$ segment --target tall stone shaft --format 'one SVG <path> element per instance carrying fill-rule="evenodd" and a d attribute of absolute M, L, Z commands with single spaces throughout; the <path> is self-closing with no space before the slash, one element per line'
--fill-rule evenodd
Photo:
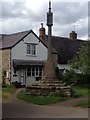
<path fill-rule="evenodd" d="M 47 14 L 47 19 L 48 33 L 48 58 L 45 64 L 44 69 L 45 67 L 45 72 L 46 80 L 51 79 L 49 80 L 53 80 L 54 77 L 55 79 L 55 64 L 52 53 L 52 33 L 53 19 L 53 13 L 51 11 L 51 2 L 49 2 L 49 12 Z"/>
<path fill-rule="evenodd" d="M 52 59 L 52 43 L 51 36 L 52 38 L 52 33 L 53 19 L 53 13 L 51 11 L 51 2 L 49 0 L 49 12 L 47 14 L 47 19 L 48 33 L 48 60 Z"/>

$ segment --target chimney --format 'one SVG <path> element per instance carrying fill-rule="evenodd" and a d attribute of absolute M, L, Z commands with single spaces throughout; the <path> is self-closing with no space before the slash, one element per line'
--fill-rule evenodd
<path fill-rule="evenodd" d="M 45 38 L 45 28 L 43 27 L 43 23 L 41 23 L 41 28 L 39 30 L 39 36 L 43 41 Z"/>
<path fill-rule="evenodd" d="M 77 39 L 77 33 L 74 31 L 73 31 L 69 34 L 69 38 L 72 39 Z"/>

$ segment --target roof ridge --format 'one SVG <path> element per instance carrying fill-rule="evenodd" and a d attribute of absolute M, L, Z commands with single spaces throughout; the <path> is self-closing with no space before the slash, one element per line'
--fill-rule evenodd
<path fill-rule="evenodd" d="M 32 31 L 32 29 L 30 30 L 20 31 L 15 33 L 9 34 L 7 35 L 15 35 L 21 33 L 28 32 Z"/>
<path fill-rule="evenodd" d="M 52 38 L 58 38 L 67 39 L 73 41 L 85 41 L 87 40 L 77 39 L 79 38 L 75 39 L 72 39 L 68 37 L 61 36 L 57 36 L 53 35 Z M 44 35 L 47 37 L 49 35 Z"/>
<path fill-rule="evenodd" d="M 0 34 L 1 35 L 7 35 L 5 36 L 15 35 L 20 33 L 29 32 L 33 30 L 31 29 L 29 30 L 19 31 L 14 33 L 10 33 L 9 35 L 9 33 L 5 34 L 4 33 Z"/>

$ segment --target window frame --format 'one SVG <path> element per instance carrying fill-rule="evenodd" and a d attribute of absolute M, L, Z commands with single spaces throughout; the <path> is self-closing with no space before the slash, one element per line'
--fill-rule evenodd
<path fill-rule="evenodd" d="M 30 77 L 42 77 L 43 75 L 43 67 L 27 67 L 27 76 Z M 40 69 L 41 69 L 41 70 L 40 71 Z"/>
<path fill-rule="evenodd" d="M 36 56 L 36 45 L 38 44 L 32 43 L 26 43 L 26 51 L 27 55 Z"/>

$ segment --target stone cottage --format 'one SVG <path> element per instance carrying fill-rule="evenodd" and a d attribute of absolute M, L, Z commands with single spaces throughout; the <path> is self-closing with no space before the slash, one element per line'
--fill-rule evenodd
<path fill-rule="evenodd" d="M 13 34 L 7 35 L 1 35 L 0 44 L 1 44 L 0 49 L 0 54 L 2 57 L 0 59 L 0 78 L 1 76 L 0 80 L 2 80 L 3 72 L 3 71 L 6 72 L 6 83 L 12 84 L 11 83 L 16 81 L 21 82 L 21 85 L 26 85 L 34 83 L 38 78 L 38 77 L 42 77 L 44 73 L 43 69 L 44 63 L 47 59 L 47 47 L 41 39 L 31 30 L 30 31 L 26 31 Z"/>

